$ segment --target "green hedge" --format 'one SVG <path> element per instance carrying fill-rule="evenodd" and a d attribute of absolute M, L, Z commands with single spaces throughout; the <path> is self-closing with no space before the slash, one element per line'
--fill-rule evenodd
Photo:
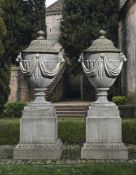
<path fill-rule="evenodd" d="M 19 141 L 19 120 L 15 119 L 1 119 L 0 122 L 0 145 L 8 145 L 17 144 Z"/>
<path fill-rule="evenodd" d="M 131 119 L 127 120 L 123 120 L 122 133 L 123 133 L 122 137 L 123 135 L 123 141 L 126 143 L 132 144 L 136 144 L 136 120 L 132 120 Z"/>
<path fill-rule="evenodd" d="M 70 119 L 63 119 L 65 120 L 60 120 L 59 123 L 59 136 L 62 140 L 64 142 L 70 144 L 82 144 L 82 143 L 85 139 L 85 120 L 79 119 L 74 119 L 76 120 Z"/>
<path fill-rule="evenodd" d="M 13 102 L 9 102 L 5 104 L 4 109 L 2 116 L 4 118 L 8 118 L 6 117 L 13 118 L 20 118 L 22 116 L 22 112 L 24 108 L 24 106 L 29 102 L 23 101 L 17 101 Z"/>
<path fill-rule="evenodd" d="M 113 102 L 117 105 L 125 105 L 126 104 L 128 100 L 127 97 L 123 96 L 114 96 L 112 99 Z"/>
<path fill-rule="evenodd" d="M 82 144 L 85 140 L 85 121 L 81 119 L 66 119 L 62 120 L 59 120 L 59 136 L 62 140 L 64 143 L 71 144 Z M 19 141 L 19 120 L 17 119 L 1 119 L 0 122 L 0 145 L 17 144 Z M 136 144 L 136 120 L 123 120 L 123 126 L 122 124 L 123 132 L 123 142 L 126 143 L 132 144 Z"/>

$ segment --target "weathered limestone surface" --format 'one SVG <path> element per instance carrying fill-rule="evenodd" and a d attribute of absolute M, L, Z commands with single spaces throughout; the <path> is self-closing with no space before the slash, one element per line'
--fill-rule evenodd
<path fill-rule="evenodd" d="M 122 82 L 122 89 L 124 92 L 124 94 L 128 96 L 130 104 L 131 103 L 132 103 L 136 104 L 136 97 L 135 99 L 136 93 L 136 1 L 133 1 L 133 4 L 132 1 L 130 6 L 129 7 L 129 3 L 123 11 L 121 11 L 122 14 L 120 24 L 120 43 L 121 47 L 126 55 L 128 60 L 126 65 L 123 71 Z"/>

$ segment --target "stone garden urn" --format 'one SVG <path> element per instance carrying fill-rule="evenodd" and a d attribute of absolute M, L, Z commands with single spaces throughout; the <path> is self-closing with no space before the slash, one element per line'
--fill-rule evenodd
<path fill-rule="evenodd" d="M 121 121 L 118 108 L 115 104 L 107 100 L 107 92 L 109 89 L 111 87 L 122 70 L 123 64 L 126 60 L 126 58 L 121 51 L 114 46 L 113 42 L 105 37 L 106 32 L 102 30 L 99 32 L 100 36 L 97 40 L 93 41 L 91 46 L 88 49 L 84 50 L 80 57 L 79 61 L 81 62 L 83 70 L 90 82 L 96 90 L 97 96 L 97 100 L 91 104 L 90 103 L 89 109 L 87 114 L 86 125 L 86 142 L 83 147 L 81 153 L 81 157 L 84 159 L 127 159 L 128 155 L 127 150 L 122 142 L 121 125 Z"/>
<path fill-rule="evenodd" d="M 35 40 L 31 42 L 30 46 L 26 49 L 21 52 L 17 59 L 17 60 L 19 63 L 22 73 L 29 77 L 30 82 L 35 91 L 35 97 L 36 95 L 35 101 L 31 103 L 38 105 L 38 102 L 41 106 L 41 103 L 46 103 L 46 105 L 50 103 L 46 101 L 45 97 L 45 93 L 50 84 L 52 83 L 63 66 L 63 64 L 65 61 L 63 57 L 63 51 L 61 47 L 62 46 L 55 47 L 54 42 L 55 41 L 49 40 L 45 40 L 44 37 L 44 33 L 43 31 L 39 31 L 38 33 L 39 37 Z"/>
<path fill-rule="evenodd" d="M 107 92 L 111 86 L 112 86 L 115 81 L 117 77 L 120 73 L 124 64 L 122 63 L 126 61 L 126 58 L 120 50 L 116 48 L 115 47 L 112 42 L 106 38 L 105 39 L 106 32 L 102 30 L 101 29 L 99 39 L 93 41 L 92 46 L 85 50 L 83 52 L 80 57 L 80 62 L 82 63 L 82 67 L 84 72 L 87 76 L 90 82 L 96 90 L 97 94 L 97 101 L 94 103 L 110 103 L 107 99 Z"/>
<path fill-rule="evenodd" d="M 35 100 L 29 103 L 24 109 L 22 117 L 20 124 L 20 142 L 17 146 L 14 151 L 14 159 L 58 159 L 61 157 L 62 149 L 62 142 L 58 139 L 57 122 L 57 118 L 54 106 L 52 103 L 46 101 L 45 97 L 45 93 L 51 84 L 55 79 L 63 67 L 65 61 L 63 57 L 63 51 L 61 46 L 57 44 L 57 46 L 53 41 L 44 39 L 44 31 L 39 31 L 38 33 L 39 37 L 31 42 L 29 47 L 22 51 L 18 57 L 17 60 L 19 63 L 22 73 L 26 75 L 29 79 L 29 80 L 35 91 Z"/>

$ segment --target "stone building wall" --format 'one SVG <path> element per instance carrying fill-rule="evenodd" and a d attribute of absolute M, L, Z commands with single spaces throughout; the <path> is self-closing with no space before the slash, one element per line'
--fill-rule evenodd
<path fill-rule="evenodd" d="M 128 96 L 130 104 L 131 103 L 136 103 L 136 63 L 136 1 L 134 0 L 130 0 L 126 2 L 126 3 L 122 8 L 120 12 L 120 27 L 119 31 L 120 35 L 120 44 L 121 48 L 127 57 L 127 62 L 123 71 L 122 76 L 122 92 L 124 92 L 124 94 Z"/>
<path fill-rule="evenodd" d="M 22 74 L 19 68 L 20 67 L 14 66 L 12 66 L 11 69 L 10 84 L 10 92 L 11 92 L 9 97 L 9 101 L 23 100 L 28 101 L 33 98 L 33 91 L 30 87 L 25 76 Z"/>

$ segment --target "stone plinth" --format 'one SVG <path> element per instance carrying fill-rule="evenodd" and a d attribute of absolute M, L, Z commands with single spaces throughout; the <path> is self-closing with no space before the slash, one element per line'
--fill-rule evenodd
<path fill-rule="evenodd" d="M 57 124 L 57 119 L 54 107 L 53 105 L 49 103 L 41 105 L 31 103 L 27 106 L 25 108 L 23 112 L 23 114 L 20 125 L 20 142 L 17 146 L 14 151 L 14 159 L 59 159 L 61 158 L 62 150 L 62 143 L 59 138 L 58 140 L 58 136 L 57 129 L 58 131 Z"/>
<path fill-rule="evenodd" d="M 81 158 L 84 159 L 128 159 L 128 153 L 126 148 L 122 142 L 122 135 L 121 130 L 122 132 L 121 124 L 121 120 L 119 115 L 119 111 L 116 105 L 112 103 L 102 104 L 97 104 L 93 103 L 89 108 L 87 117 L 86 122 L 86 142 L 83 147 L 81 153 Z"/>

